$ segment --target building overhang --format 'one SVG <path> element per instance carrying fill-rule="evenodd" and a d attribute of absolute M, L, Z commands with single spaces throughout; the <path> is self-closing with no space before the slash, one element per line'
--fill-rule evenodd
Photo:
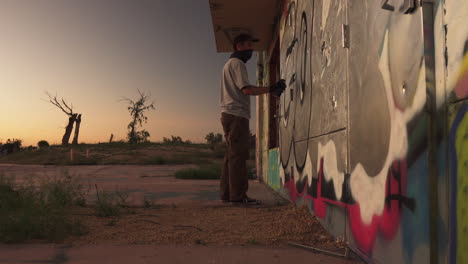
<path fill-rule="evenodd" d="M 254 49 L 258 51 L 265 51 L 269 49 L 275 29 L 280 1 L 278 0 L 209 0 L 216 45 L 218 52 L 229 52 L 233 51 L 233 46 L 232 41 L 239 33 L 247 33 L 260 40 L 254 44 Z"/>

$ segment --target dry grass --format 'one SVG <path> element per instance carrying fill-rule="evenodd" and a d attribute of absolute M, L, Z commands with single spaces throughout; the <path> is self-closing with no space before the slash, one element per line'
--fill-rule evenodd
<path fill-rule="evenodd" d="M 0 156 L 0 163 L 24 164 L 39 165 L 138 165 L 188 164 L 196 164 L 200 165 L 204 164 L 219 163 L 221 159 L 216 152 L 210 149 L 208 145 L 204 144 L 189 144 L 167 145 L 155 143 L 129 144 L 118 142 L 108 144 L 82 144 L 75 146 L 64 147 L 62 146 L 51 146 L 50 148 L 34 149 L 24 149 L 13 154 Z M 74 150 L 74 159 L 70 161 L 70 149 Z"/>
<path fill-rule="evenodd" d="M 79 235 L 86 232 L 86 229 L 78 220 L 71 217 L 71 210 L 75 206 L 84 204 L 84 192 L 81 184 L 72 176 L 65 172 L 58 177 L 45 179 L 38 183 L 30 182 L 19 185 L 14 183 L 14 179 L 8 179 L 0 174 L 0 242 L 10 243 L 27 241 L 33 239 L 37 239 L 51 241 L 60 241 L 71 235 Z"/>
<path fill-rule="evenodd" d="M 70 238 L 68 242 L 76 245 L 106 243 L 129 244 L 169 244 L 190 245 L 197 244 L 221 246 L 228 245 L 257 245 L 280 246 L 285 245 L 289 242 L 296 242 L 333 250 L 341 246 L 330 237 L 317 220 L 311 216 L 307 208 L 298 208 L 291 205 L 267 208 L 234 207 L 229 205 L 216 207 L 184 207 L 162 206 L 157 209 L 136 209 L 133 214 L 124 215 L 110 220 L 97 217 L 88 209 L 81 209 L 76 217 L 89 228 L 89 232 L 86 236 Z"/>

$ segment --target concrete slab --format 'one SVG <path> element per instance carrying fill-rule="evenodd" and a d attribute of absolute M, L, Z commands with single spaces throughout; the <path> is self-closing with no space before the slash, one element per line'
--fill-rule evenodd
<path fill-rule="evenodd" d="M 73 246 L 66 244 L 46 244 L 0 245 L 0 264 L 39 263 L 65 264 L 111 263 L 115 264 L 124 263 L 226 263 L 297 263 L 305 261 L 309 263 L 357 263 L 352 261 L 320 254 L 285 246 L 280 247 L 258 246 L 222 246 L 174 245 L 149 244 L 141 245 L 128 243 L 124 244 L 105 244 L 101 242 L 96 244 L 81 244 Z M 169 205 L 184 205 L 176 208 L 191 208 L 197 210 L 198 206 L 210 208 L 217 211 L 219 207 L 229 206 L 218 201 L 219 180 L 179 180 L 172 177 L 176 170 L 192 167 L 192 165 L 169 166 L 165 165 L 137 166 L 71 166 L 67 167 L 55 166 L 32 166 L 0 164 L 0 175 L 13 176 L 17 182 L 24 182 L 29 178 L 36 182 L 49 178 L 63 175 L 64 171 L 80 179 L 83 184 L 90 186 L 88 201 L 92 202 L 97 198 L 93 188 L 96 184 L 99 189 L 110 191 L 119 190 L 129 192 L 128 202 L 132 205 L 141 206 L 144 200 L 152 200 L 154 204 Z M 262 207 L 275 206 L 285 202 L 282 198 L 263 184 L 256 181 L 250 181 L 250 195 L 263 201 Z M 179 231 L 184 234 L 189 231 Z M 112 239 L 112 243 L 119 243 Z M 165 220 L 160 217 L 158 221 Z M 100 224 L 99 229 L 104 228 Z"/>
<path fill-rule="evenodd" d="M 180 180 L 173 177 L 176 171 L 183 169 L 197 167 L 193 165 L 111 165 L 77 166 L 21 165 L 0 164 L 0 175 L 13 176 L 17 182 L 24 182 L 28 180 L 39 182 L 44 179 L 57 177 L 66 173 L 78 178 L 85 187 L 87 194 L 87 201 L 92 204 L 96 199 L 96 185 L 99 190 L 111 191 L 121 191 L 128 194 L 127 202 L 129 206 L 143 206 L 145 200 L 150 201 L 154 204 L 166 205 L 171 204 L 188 204 L 200 206 L 214 206 L 219 205 L 219 180 Z M 272 206 L 285 201 L 276 194 L 270 191 L 268 187 L 256 181 L 249 181 L 250 187 L 249 194 L 255 198 L 260 199 L 267 206 Z"/>

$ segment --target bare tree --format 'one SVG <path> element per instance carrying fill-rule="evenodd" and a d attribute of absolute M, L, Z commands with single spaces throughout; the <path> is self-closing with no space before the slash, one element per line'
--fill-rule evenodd
<path fill-rule="evenodd" d="M 48 97 L 48 102 L 49 102 L 58 108 L 63 112 L 69 117 L 69 120 L 67 125 L 65 129 L 65 132 L 62 138 L 62 145 L 69 145 L 69 141 L 73 128 L 75 121 L 77 124 L 74 137 L 73 144 L 77 144 L 78 142 L 79 129 L 81 121 L 81 114 L 74 113 L 73 110 L 73 105 L 67 103 L 63 98 L 59 99 L 58 99 L 57 95 L 53 96 L 50 93 L 46 92 L 46 93 Z"/>
<path fill-rule="evenodd" d="M 129 105 L 127 108 L 130 114 L 132 119 L 127 128 L 128 128 L 129 132 L 128 131 L 127 138 L 129 143 L 134 143 L 145 142 L 150 137 L 150 133 L 144 129 L 138 131 L 138 127 L 139 128 L 143 127 L 143 123 L 147 123 L 148 118 L 145 116 L 145 112 L 152 109 L 155 109 L 154 102 L 149 103 L 150 96 L 138 90 L 139 96 L 139 100 L 132 100 L 128 98 L 124 98 L 120 101 L 126 101 Z"/>
<path fill-rule="evenodd" d="M 78 115 L 75 121 L 76 126 L 75 127 L 74 137 L 72 143 L 73 145 L 77 145 L 78 143 L 78 138 L 80 129 L 81 121 L 81 116 L 83 115 L 79 114 Z"/>

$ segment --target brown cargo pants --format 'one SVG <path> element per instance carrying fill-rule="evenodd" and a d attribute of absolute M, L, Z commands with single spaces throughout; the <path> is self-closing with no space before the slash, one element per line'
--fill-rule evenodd
<path fill-rule="evenodd" d="M 246 161 L 249 156 L 248 142 L 249 136 L 249 119 L 229 114 L 222 113 L 221 120 L 224 132 L 227 149 L 226 150 L 220 185 L 220 194 L 221 200 L 237 201 L 247 197 L 248 183 L 246 164 Z"/>

